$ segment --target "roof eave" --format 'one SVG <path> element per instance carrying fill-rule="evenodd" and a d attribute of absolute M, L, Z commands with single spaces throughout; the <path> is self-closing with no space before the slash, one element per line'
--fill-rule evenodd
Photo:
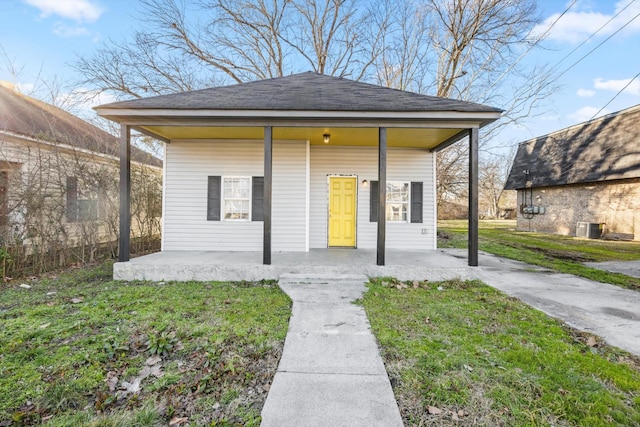
<path fill-rule="evenodd" d="M 455 111 L 327 111 L 305 110 L 213 110 L 155 109 L 126 109 L 97 107 L 98 115 L 113 121 L 134 126 L 148 125 L 203 126 L 215 124 L 219 126 L 301 126 L 334 124 L 370 126 L 374 124 L 381 126 L 402 126 L 431 127 L 446 124 L 458 124 L 454 127 L 481 127 L 499 119 L 502 111 L 477 111 L 473 112 Z"/>

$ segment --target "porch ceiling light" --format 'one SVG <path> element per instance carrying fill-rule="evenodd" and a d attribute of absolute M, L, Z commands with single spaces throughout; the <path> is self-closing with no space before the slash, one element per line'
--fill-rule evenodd
<path fill-rule="evenodd" d="M 330 141 L 330 134 L 323 134 L 323 140 L 324 144 L 328 144 Z"/>

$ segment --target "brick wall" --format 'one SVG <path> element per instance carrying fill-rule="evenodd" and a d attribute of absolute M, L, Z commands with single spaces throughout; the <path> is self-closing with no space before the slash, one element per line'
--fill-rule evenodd
<path fill-rule="evenodd" d="M 604 234 L 620 234 L 627 235 L 635 240 L 640 240 L 640 178 L 608 182 L 541 188 L 530 190 L 518 190 L 518 201 L 517 226 L 518 230 L 554 233 L 564 235 L 575 235 L 577 222 L 590 222 L 605 223 Z M 531 204 L 531 197 L 533 206 L 545 207 L 545 214 L 528 215 L 530 220 L 521 212 L 520 206 Z"/>

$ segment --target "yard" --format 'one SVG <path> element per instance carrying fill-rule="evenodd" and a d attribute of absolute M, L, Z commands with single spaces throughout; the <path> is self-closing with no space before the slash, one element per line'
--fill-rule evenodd
<path fill-rule="evenodd" d="M 290 314 L 290 301 L 273 282 L 233 283 L 118 282 L 111 279 L 111 266 L 107 264 L 54 276 L 0 284 L 0 427 L 32 425 L 149 426 L 258 426 L 260 413 L 279 360 Z M 640 359 L 603 343 L 598 337 L 576 332 L 545 315 L 477 281 L 417 282 L 402 283 L 392 279 L 375 279 L 362 301 L 377 338 L 406 426 L 439 425 L 558 425 L 640 425 Z M 638 256 L 625 245 L 595 242 L 587 248 L 559 239 L 566 250 L 603 259 Z M 494 224 L 492 229 L 483 224 L 482 245 L 510 250 L 511 240 L 493 244 L 490 238 L 506 232 Z M 533 238 L 545 247 L 547 236 L 515 235 L 513 239 Z M 463 229 L 446 229 L 455 244 Z"/>
<path fill-rule="evenodd" d="M 640 260 L 640 242 L 608 241 L 576 238 L 551 234 L 515 231 L 515 221 L 480 221 L 479 230 L 479 246 L 480 250 L 508 258 L 566 273 L 572 274 L 594 280 L 640 291 L 640 279 L 616 273 L 611 273 L 585 266 L 584 262 Z M 438 248 L 467 248 L 467 221 L 438 221 Z"/>
<path fill-rule="evenodd" d="M 519 426 L 640 426 L 640 359 L 615 348 L 606 346 L 599 338 L 577 332 L 516 300 L 477 281 L 419 282 L 402 283 L 391 279 L 378 279 L 370 283 L 363 302 L 375 335 L 380 343 L 382 355 L 406 426 L 442 425 Z"/>
<path fill-rule="evenodd" d="M 60 275 L 56 278 L 17 282 L 0 287 L 0 426 L 17 426 L 39 424 L 46 421 L 46 426 L 90 425 L 94 426 L 227 425 L 257 426 L 260 422 L 260 413 L 281 354 L 290 314 L 290 301 L 275 283 L 126 283 L 112 281 L 110 264 Z"/>

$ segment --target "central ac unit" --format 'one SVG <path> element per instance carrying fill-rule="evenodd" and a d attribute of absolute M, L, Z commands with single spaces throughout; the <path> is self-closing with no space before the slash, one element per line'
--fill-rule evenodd
<path fill-rule="evenodd" d="M 581 222 L 577 222 L 576 231 L 576 237 L 580 237 L 594 239 L 599 239 L 602 235 L 604 223 Z"/>

